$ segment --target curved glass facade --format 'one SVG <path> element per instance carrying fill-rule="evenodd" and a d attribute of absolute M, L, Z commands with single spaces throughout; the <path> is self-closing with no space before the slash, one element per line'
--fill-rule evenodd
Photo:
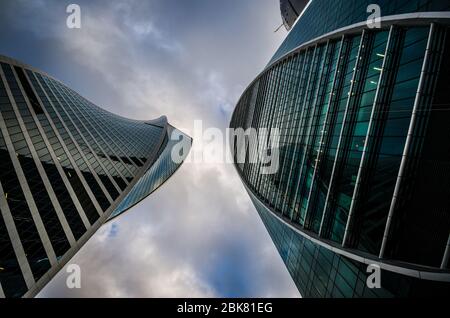
<path fill-rule="evenodd" d="M 330 247 L 325 247 L 310 239 L 286 224 L 290 219 L 280 220 L 257 198 L 249 191 L 250 196 L 261 218 L 301 295 L 307 297 L 322 298 L 326 297 L 337 298 L 382 298 L 405 297 L 436 297 L 440 298 L 447 295 L 450 291 L 448 282 L 425 280 L 414 277 L 399 274 L 393 271 L 381 269 L 382 288 L 372 289 L 367 286 L 370 273 L 367 272 L 368 264 L 334 252 Z"/>
<path fill-rule="evenodd" d="M 169 126 L 165 117 L 146 122 L 124 118 L 101 109 L 55 79 L 33 68 L 0 55 L 0 194 L 0 297 L 26 297 L 35 295 L 78 250 L 111 215 L 123 200 L 129 200 L 128 195 L 143 178 L 153 191 L 175 171 L 166 158 L 159 158 L 168 151 L 168 134 L 173 128 Z M 140 200 L 151 192 L 140 193 Z"/>
<path fill-rule="evenodd" d="M 139 180 L 128 194 L 110 216 L 110 219 L 117 217 L 132 207 L 139 203 L 149 195 L 156 190 L 170 178 L 176 171 L 180 167 L 182 163 L 178 163 L 172 160 L 172 152 L 174 148 L 180 142 L 184 142 L 181 140 L 167 140 L 167 138 L 163 146 L 162 151 L 158 158 Z M 177 130 L 177 134 L 188 140 L 190 145 L 192 142 L 191 138 L 180 131 Z M 174 129 L 176 128 L 169 127 L 168 136 L 171 136 Z M 189 152 L 185 152 L 182 157 L 185 159 Z"/>
<path fill-rule="evenodd" d="M 450 70 L 445 60 L 450 53 L 450 12 L 441 12 L 432 24 L 418 17 L 403 25 L 393 18 L 391 23 L 383 23 L 381 29 L 370 29 L 364 24 L 358 29 L 325 37 L 307 45 L 301 44 L 329 32 L 366 19 L 367 4 L 378 3 L 384 15 L 420 11 L 448 9 L 447 1 L 328 1 L 313 0 L 275 56 L 274 61 L 246 90 L 237 105 L 230 124 L 232 128 L 280 129 L 279 156 L 280 168 L 272 175 L 261 174 L 263 164 L 249 162 L 235 165 L 255 203 L 302 295 L 306 297 L 343 296 L 347 297 L 424 295 L 450 292 L 450 276 L 449 265 L 450 205 L 446 198 L 450 197 L 449 170 L 450 165 L 449 146 L 445 136 L 449 118 L 450 95 L 445 86 L 450 78 Z M 300 251 L 301 244 L 315 245 L 311 237 L 324 244 L 333 255 L 343 255 L 357 265 L 355 273 L 363 279 L 368 263 L 358 264 L 363 259 L 381 265 L 385 278 L 382 292 L 356 291 L 356 281 L 351 280 L 350 289 L 344 293 L 344 283 L 337 283 L 315 247 L 309 256 Z M 326 272 L 319 277 L 295 274 L 302 270 L 310 273 L 318 261 Z M 335 295 L 328 287 L 337 284 L 341 291 Z M 281 240 L 278 231 L 284 231 L 288 237 Z M 394 286 L 407 282 L 401 290 Z M 290 259 L 286 258 L 286 245 L 289 251 Z M 286 229 L 292 225 L 296 231 Z"/>

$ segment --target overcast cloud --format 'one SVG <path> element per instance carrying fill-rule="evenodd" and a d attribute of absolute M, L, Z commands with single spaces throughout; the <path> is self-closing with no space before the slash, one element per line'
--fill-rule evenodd
<path fill-rule="evenodd" d="M 281 23 L 278 0 L 181 0 L 73 1 L 82 7 L 82 27 L 79 31 L 66 28 L 66 1 L 44 1 L 2 0 L 0 6 L 0 53 L 20 60 L 51 74 L 99 106 L 126 117 L 149 120 L 165 114 L 174 126 L 192 134 L 194 120 L 202 120 L 204 127 L 216 127 L 224 130 L 228 125 L 233 108 L 245 88 L 264 67 L 286 34 L 284 30 L 273 32 Z M 232 166 L 225 164 L 185 163 L 166 184 L 144 202 L 121 217 L 101 228 L 71 261 L 82 266 L 82 289 L 68 290 L 65 284 L 66 275 L 63 270 L 38 296 L 47 297 L 299 297 L 298 292 Z M 196 139 L 193 143 L 211 150 L 221 146 L 218 140 L 212 143 Z"/>

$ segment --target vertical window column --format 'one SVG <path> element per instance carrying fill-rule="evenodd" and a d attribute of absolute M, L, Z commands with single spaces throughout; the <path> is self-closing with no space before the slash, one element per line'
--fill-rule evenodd
<path fill-rule="evenodd" d="M 441 138 L 448 133 L 448 108 L 450 99 L 448 95 L 448 67 L 443 65 L 445 46 L 448 55 L 450 45 L 445 42 L 450 40 L 447 28 L 432 23 L 430 30 L 418 86 L 398 176 L 387 220 L 380 252 L 380 257 L 394 257 L 399 260 L 439 268 L 442 264 L 442 258 L 445 252 L 450 228 L 450 218 L 448 213 L 448 198 L 450 191 L 450 186 L 448 180 L 449 162 L 448 147 L 442 145 Z M 430 250 L 429 246 L 435 247 Z"/>
<path fill-rule="evenodd" d="M 0 170 L 1 174 L 0 177 L 6 199 L 10 210 L 12 214 L 29 263 L 36 281 L 38 280 L 50 269 L 51 265 L 56 263 L 56 257 L 42 219 L 37 207 L 33 198 L 23 170 L 24 161 L 19 161 L 20 158 L 30 157 L 29 149 L 21 130 L 14 111 L 11 107 L 12 94 L 6 81 L 4 71 L 10 68 L 8 64 L 1 63 L 3 70 L 0 69 L 0 87 L 1 95 L 8 98 L 1 106 L 0 124 L 4 140 L 5 148 L 1 150 L 1 155 L 0 162 L 2 166 Z"/>
<path fill-rule="evenodd" d="M 294 108 L 295 113 L 293 117 L 293 120 L 290 125 L 291 128 L 290 145 L 288 149 L 288 155 L 286 159 L 288 169 L 286 172 L 287 174 L 285 196 L 282 206 L 283 206 L 282 214 L 293 220 L 297 214 L 295 210 L 293 199 L 294 178 L 296 174 L 298 165 L 296 163 L 300 154 L 298 149 L 301 142 L 301 133 L 303 120 L 306 110 L 304 106 L 304 101 L 308 87 L 311 74 L 315 48 L 314 48 L 303 51 L 302 69 L 298 84 L 298 89 L 295 94 L 292 107 Z"/>
<path fill-rule="evenodd" d="M 55 89 L 53 92 L 56 98 L 59 102 L 56 107 L 56 111 L 67 128 L 66 129 L 72 137 L 73 140 L 78 152 L 84 160 L 90 170 L 88 171 L 81 170 L 89 184 L 94 186 L 97 191 L 93 193 L 98 197 L 99 204 L 101 202 L 102 209 L 107 209 L 113 201 L 120 195 L 108 178 L 108 174 L 102 169 L 100 160 L 97 159 L 89 144 L 82 135 L 79 129 L 75 124 L 72 117 L 70 116 L 71 108 L 67 100 Z M 109 201 L 107 203 L 101 193 L 103 192 Z M 99 190 L 96 185 L 97 183 L 100 188 Z M 58 105 L 63 106 L 65 107 L 58 107 Z"/>
<path fill-rule="evenodd" d="M 312 175 L 311 162 L 312 149 L 317 135 L 318 122 L 320 118 L 321 111 L 319 99 L 324 87 L 324 83 L 323 82 L 326 77 L 327 73 L 326 69 L 329 57 L 330 48 L 330 44 L 328 41 L 326 45 L 320 49 L 322 50 L 320 61 L 317 65 L 318 69 L 315 76 L 314 82 L 315 87 L 314 87 L 307 103 L 311 111 L 310 117 L 306 133 L 306 138 L 303 144 L 303 155 L 300 167 L 299 179 L 296 183 L 296 188 L 294 196 L 296 201 L 294 205 L 299 207 L 298 219 L 297 222 L 304 226 L 306 218 L 306 208 L 308 204 L 307 197 L 307 193 L 306 189 L 312 181 L 311 179 Z"/>
<path fill-rule="evenodd" d="M 36 115 L 35 123 L 49 152 L 51 160 L 47 157 L 45 161 L 42 161 L 45 170 L 64 213 L 74 236 L 77 241 L 85 234 L 90 225 L 89 221 L 80 202 L 82 198 L 78 192 L 73 189 L 68 177 L 74 170 L 72 165 L 60 141 L 60 137 L 54 124 L 48 120 L 50 117 L 48 113 L 52 109 L 44 92 L 38 83 L 35 76 L 31 71 L 27 70 L 27 77 L 30 82 L 39 102 L 43 107 L 43 114 Z"/>
<path fill-rule="evenodd" d="M 23 245 L 18 237 L 19 237 L 12 215 L 4 195 L 4 190 L 0 182 L 0 262 L 0 282 L 2 286 L 4 297 L 20 297 L 30 288 L 32 288 L 35 282 L 31 269 L 27 260 Z M 3 152 L 4 143 L 0 133 L 0 140 L 1 144 L 0 153 Z"/>
<path fill-rule="evenodd" d="M 282 194 L 276 203 L 281 214 L 284 215 L 288 210 L 286 207 L 287 194 L 289 187 L 290 167 L 292 163 L 291 159 L 293 155 L 294 145 L 294 132 L 301 115 L 301 109 L 298 107 L 297 100 L 300 90 L 303 89 L 304 83 L 301 81 L 305 73 L 305 52 L 294 55 L 294 65 L 290 88 L 286 105 L 288 111 L 285 120 L 285 128 L 284 132 L 285 138 L 285 142 L 283 147 L 280 165 L 281 169 L 280 178 L 281 187 L 280 191 Z"/>
<path fill-rule="evenodd" d="M 318 169 L 322 155 L 327 125 L 330 113 L 330 106 L 334 92 L 336 80 L 338 72 L 338 64 L 343 46 L 343 38 L 339 41 L 334 43 L 334 50 L 333 50 L 329 67 L 329 73 L 326 80 L 327 81 L 324 85 L 326 88 L 323 94 L 321 104 L 322 102 L 322 110 L 319 121 L 316 142 L 314 146 L 311 161 L 314 166 L 310 184 L 309 187 L 307 197 L 307 202 L 305 220 L 305 227 L 319 234 L 321 217 L 316 213 L 311 213 L 311 209 L 313 197 L 313 193 L 316 193 L 317 189 L 317 177 Z"/>
<path fill-rule="evenodd" d="M 367 159 L 361 175 L 361 183 L 353 209 L 354 209 L 351 243 L 353 247 L 374 255 L 379 255 L 389 211 L 390 205 L 394 192 L 406 142 L 414 106 L 430 30 L 429 26 L 405 29 L 401 28 L 396 29 L 393 39 L 394 49 L 387 68 L 385 80 L 381 84 L 381 91 L 379 95 L 373 120 L 373 127 L 370 132 L 367 147 Z"/>
<path fill-rule="evenodd" d="M 58 153 L 60 154 L 60 158 L 65 160 L 64 166 L 68 169 L 64 169 L 65 174 L 76 194 L 88 220 L 88 225 L 94 225 L 102 213 L 102 210 L 97 201 L 80 170 L 81 164 L 80 156 L 73 157 L 67 146 L 70 146 L 73 152 L 75 148 L 72 140 L 63 123 L 52 106 L 57 101 L 54 95 L 48 95 L 52 93 L 47 86 L 45 91 L 44 86 L 40 86 L 44 93 L 46 100 L 49 101 L 46 115 L 48 115 L 47 119 L 51 124 L 53 131 L 58 139 L 60 140 L 60 146 L 62 147 Z M 75 161 L 75 157 L 80 163 L 80 168 Z M 35 73 L 38 79 L 41 77 L 41 74 Z"/>
<path fill-rule="evenodd" d="M 42 109 L 33 91 L 24 74 L 22 68 L 16 67 L 7 69 L 6 75 L 9 86 L 11 90 L 13 99 L 10 106 L 14 112 L 28 147 L 29 152 L 29 156 L 19 156 L 19 160 L 22 164 L 24 172 L 32 194 L 39 212 L 41 216 L 57 257 L 59 258 L 63 256 L 75 242 L 73 235 L 54 193 L 47 175 L 43 167 L 42 162 L 52 161 L 51 160 L 48 150 L 39 132 L 32 115 L 29 109 L 37 110 L 42 114 Z"/>

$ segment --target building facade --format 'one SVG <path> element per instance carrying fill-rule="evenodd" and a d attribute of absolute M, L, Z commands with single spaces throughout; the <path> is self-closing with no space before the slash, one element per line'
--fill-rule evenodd
<path fill-rule="evenodd" d="M 260 174 L 263 163 L 246 162 L 234 165 L 301 294 L 306 297 L 379 297 L 450 296 L 450 141 L 450 93 L 448 86 L 450 79 L 450 2 L 437 0 L 376 0 L 340 1 L 312 0 L 262 73 L 250 84 L 237 104 L 230 123 L 231 128 L 279 128 L 279 170 L 273 175 Z M 381 9 L 381 24 L 368 23 L 368 6 L 375 4 Z M 369 288 L 367 281 L 378 267 L 381 271 L 381 288 Z M 235 153 L 242 152 L 234 141 Z"/>
<path fill-rule="evenodd" d="M 178 168 L 189 150 L 192 139 L 169 125 L 165 117 L 150 121 L 139 121 L 124 118 L 108 112 L 93 104 L 60 82 L 46 74 L 12 59 L 0 55 L 0 193 L 0 297 L 32 297 L 61 269 L 102 224 L 119 215 L 138 203 L 164 183 Z M 174 162 L 170 153 L 179 141 L 187 145 L 179 156 L 181 160 Z"/>

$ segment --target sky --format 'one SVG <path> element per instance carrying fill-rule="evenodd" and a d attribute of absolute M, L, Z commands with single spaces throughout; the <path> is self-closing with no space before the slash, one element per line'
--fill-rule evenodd
<path fill-rule="evenodd" d="M 166 115 L 170 123 L 194 137 L 195 148 L 211 153 L 225 151 L 220 140 L 204 140 L 192 135 L 195 121 L 201 120 L 204 128 L 227 129 L 235 105 L 248 84 L 260 73 L 286 35 L 285 29 L 273 32 L 282 24 L 278 0 L 129 0 L 120 1 L 0 0 L 0 54 L 15 58 L 50 74 L 102 108 L 125 117 L 137 119 L 150 119 Z M 100 229 L 70 262 L 81 267 L 81 289 L 66 288 L 67 271 L 63 269 L 41 292 L 37 297 L 296 297 L 300 296 L 232 165 L 214 162 L 190 162 L 185 164 L 161 188 L 139 205 Z M 72 2 L 81 7 L 81 29 L 68 29 L 66 8 Z"/>

